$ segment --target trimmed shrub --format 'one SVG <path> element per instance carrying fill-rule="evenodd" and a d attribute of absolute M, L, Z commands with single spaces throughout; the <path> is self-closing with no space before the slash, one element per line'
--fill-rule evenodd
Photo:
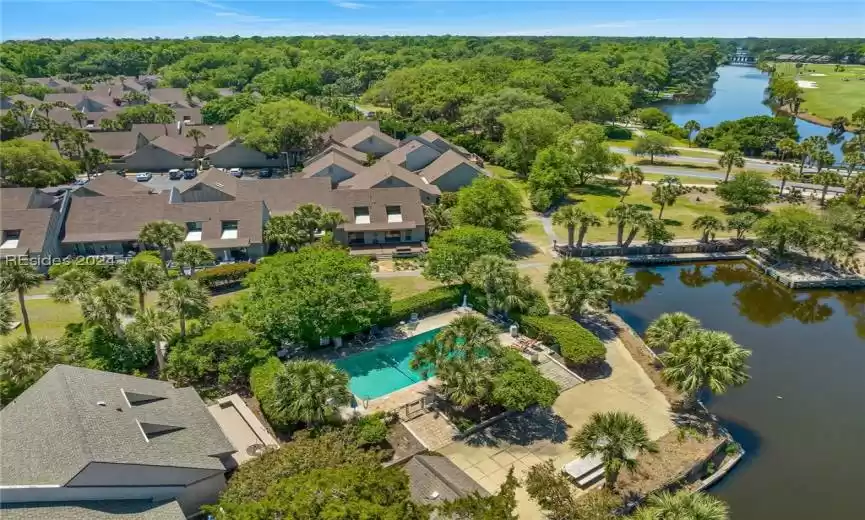
<path fill-rule="evenodd" d="M 558 387 L 554 382 L 544 377 L 534 365 L 514 350 L 506 349 L 499 361 L 500 366 L 493 381 L 492 401 L 510 410 L 523 411 L 536 404 L 545 407 L 550 407 L 559 394 Z"/>
<path fill-rule="evenodd" d="M 521 315 L 518 320 L 523 327 L 526 334 L 548 344 L 558 345 L 560 353 L 567 361 L 576 365 L 584 365 L 598 362 L 604 359 L 606 349 L 599 338 L 568 317 L 559 315 L 539 316 L 531 316 Z"/>
<path fill-rule="evenodd" d="M 90 258 L 78 258 L 71 260 L 67 260 L 59 264 L 52 265 L 48 270 L 49 278 L 55 279 L 72 269 L 76 268 L 88 271 L 98 278 L 106 280 L 110 279 L 117 267 L 117 264 L 110 264 L 101 259 L 92 257 Z"/>
<path fill-rule="evenodd" d="M 263 414 L 273 428 L 277 430 L 284 430 L 289 429 L 291 425 L 286 422 L 274 408 L 274 381 L 278 373 L 284 370 L 284 365 L 277 357 L 271 357 L 263 363 L 252 368 L 250 375 L 250 387 L 260 406 Z"/>
<path fill-rule="evenodd" d="M 241 282 L 247 274 L 255 270 L 256 266 L 248 262 L 240 262 L 242 263 L 225 264 L 197 271 L 192 278 L 197 281 L 203 286 L 210 289 L 220 288 L 237 284 Z"/>
<path fill-rule="evenodd" d="M 615 140 L 628 140 L 632 138 L 632 132 L 627 128 L 622 127 L 614 125 L 606 125 L 604 128 L 605 135 L 608 139 Z"/>
<path fill-rule="evenodd" d="M 447 310 L 459 302 L 461 291 L 459 287 L 453 286 L 435 288 L 400 300 L 393 301 L 391 305 L 391 312 L 388 318 L 384 321 L 383 325 L 392 325 L 409 319 L 414 312 L 421 316 L 427 314 Z"/>
<path fill-rule="evenodd" d="M 359 446 L 375 446 L 383 444 L 385 442 L 389 428 L 384 412 L 378 412 L 373 414 L 358 418 L 353 425 L 358 441 Z"/>

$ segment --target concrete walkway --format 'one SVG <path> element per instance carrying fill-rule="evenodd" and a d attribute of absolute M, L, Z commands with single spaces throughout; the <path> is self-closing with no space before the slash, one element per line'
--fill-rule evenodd
<path fill-rule="evenodd" d="M 607 350 L 606 361 L 611 370 L 608 377 L 578 385 L 562 393 L 551 410 L 534 409 L 522 414 L 507 418 L 464 440 L 454 442 L 438 450 L 490 492 L 496 492 L 512 467 L 517 477 L 523 477 L 531 466 L 552 458 L 557 468 L 577 457 L 566 441 L 580 428 L 586 424 L 592 413 L 617 410 L 634 414 L 646 424 L 650 436 L 655 440 L 673 429 L 668 403 L 649 378 L 616 337 L 604 337 Z M 520 488 L 517 493 L 519 519 L 543 519 L 537 504 L 530 499 L 524 489 Z"/>

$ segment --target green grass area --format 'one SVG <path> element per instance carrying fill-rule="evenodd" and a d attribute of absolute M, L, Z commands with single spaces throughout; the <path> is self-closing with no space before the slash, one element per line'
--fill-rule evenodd
<path fill-rule="evenodd" d="M 725 221 L 727 217 L 721 209 L 722 202 L 712 193 L 706 194 L 694 192 L 680 197 L 674 205 L 665 208 L 663 217 L 671 231 L 679 238 L 693 238 L 699 236 L 699 232 L 692 230 L 691 225 L 696 218 L 702 215 L 713 215 Z M 571 201 L 579 204 L 585 209 L 602 217 L 603 226 L 590 228 L 586 240 L 591 242 L 612 241 L 616 240 L 616 226 L 608 223 L 603 215 L 619 203 L 622 188 L 611 184 L 593 184 L 582 188 L 569 195 Z M 652 187 L 647 185 L 633 187 L 625 200 L 628 204 L 640 204 L 651 210 L 653 216 L 658 217 L 659 206 L 651 202 Z M 561 226 L 556 226 L 555 230 L 560 241 L 567 241 L 567 230 Z M 642 239 L 641 233 L 636 239 Z"/>
<path fill-rule="evenodd" d="M 683 174 L 676 175 L 683 184 L 700 184 L 709 186 L 713 186 L 716 184 L 716 180 L 703 177 L 690 176 Z M 667 175 L 651 173 L 644 173 L 645 180 L 655 182 L 659 181 L 668 176 Z"/>
<path fill-rule="evenodd" d="M 65 326 L 70 323 L 81 321 L 82 317 L 80 309 L 77 303 L 66 304 L 56 302 L 50 299 L 41 299 L 39 300 L 26 300 L 25 305 L 30 319 L 33 335 L 37 337 L 52 338 L 58 338 L 62 336 L 65 330 Z M 14 339 L 26 335 L 23 323 L 11 333 L 0 340 L 0 344 L 5 344 Z M 13 297 L 13 307 L 15 311 L 15 320 L 20 321 L 21 317 L 17 297 Z"/>
<path fill-rule="evenodd" d="M 243 288 L 238 290 L 224 293 L 216 295 L 211 297 L 211 307 L 215 307 L 229 302 L 230 301 L 240 297 L 245 294 L 250 290 L 246 288 Z"/>
<path fill-rule="evenodd" d="M 834 64 L 805 64 L 799 71 L 797 80 L 814 82 L 817 88 L 802 88 L 804 101 L 801 106 L 802 110 L 826 120 L 830 120 L 839 116 L 849 117 L 855 111 L 865 105 L 865 66 L 857 65 L 843 65 L 844 71 L 836 71 Z M 775 74 L 795 77 L 797 72 L 794 63 L 775 63 L 776 70 Z"/>
<path fill-rule="evenodd" d="M 653 163 L 649 159 L 641 158 L 634 162 L 635 165 L 642 166 L 659 166 L 675 168 L 683 168 L 716 171 L 720 170 L 720 166 L 705 163 L 681 162 L 676 162 L 674 158 L 667 158 L 659 159 L 656 157 Z"/>
<path fill-rule="evenodd" d="M 415 276 L 407 276 L 387 278 L 382 278 L 378 280 L 381 285 L 390 289 L 392 294 L 392 300 L 402 299 L 415 294 L 432 289 L 441 285 L 439 282 L 429 280 L 420 275 Z"/>
<path fill-rule="evenodd" d="M 366 104 L 356 104 L 356 107 L 360 110 L 366 112 L 391 113 L 391 108 L 372 105 Z"/>

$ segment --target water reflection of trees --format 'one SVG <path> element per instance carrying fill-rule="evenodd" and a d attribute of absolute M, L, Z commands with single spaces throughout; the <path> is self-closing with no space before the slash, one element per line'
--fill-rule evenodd
<path fill-rule="evenodd" d="M 639 302 L 653 287 L 663 285 L 664 281 L 663 275 L 656 271 L 643 269 L 633 273 L 636 282 L 636 286 L 633 290 L 618 291 L 614 294 L 613 301 L 620 304 L 629 304 Z"/>
<path fill-rule="evenodd" d="M 854 326 L 858 337 L 865 339 L 865 291 L 859 290 L 839 293 L 835 296 L 844 308 L 847 314 L 853 317 L 855 321 Z"/>

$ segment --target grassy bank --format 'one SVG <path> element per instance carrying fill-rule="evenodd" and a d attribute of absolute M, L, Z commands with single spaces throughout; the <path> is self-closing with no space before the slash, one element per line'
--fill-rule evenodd
<path fill-rule="evenodd" d="M 835 117 L 844 116 L 849 118 L 853 112 L 865 105 L 865 66 L 857 65 L 843 65 L 844 71 L 835 71 L 836 64 L 805 64 L 799 71 L 798 80 L 813 82 L 816 88 L 803 88 L 803 102 L 800 109 L 808 114 L 800 114 L 799 117 L 825 126 Z M 776 70 L 775 74 L 795 77 L 797 72 L 794 63 L 775 63 Z M 815 117 L 808 119 L 808 115 Z"/>

